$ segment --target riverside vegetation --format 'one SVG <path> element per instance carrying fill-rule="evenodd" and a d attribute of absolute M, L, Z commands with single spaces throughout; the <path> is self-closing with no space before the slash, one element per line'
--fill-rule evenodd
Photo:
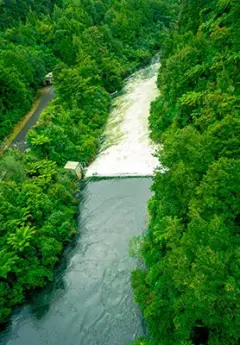
<path fill-rule="evenodd" d="M 155 177 L 152 189 L 154 194 L 149 204 L 150 222 L 148 231 L 144 237 L 140 239 L 141 248 L 139 253 L 147 269 L 136 269 L 132 275 L 132 283 L 135 293 L 135 299 L 141 308 L 149 331 L 149 337 L 136 340 L 135 345 L 235 345 L 240 343 L 240 118 L 240 4 L 238 0 L 219 0 L 199 1 L 181 0 L 180 5 L 179 18 L 164 45 L 158 83 L 161 95 L 152 105 L 150 120 L 151 134 L 155 141 L 163 145 L 163 149 L 159 154 L 159 158 L 165 169 L 164 173 L 159 171 Z"/>
<path fill-rule="evenodd" d="M 99 148 L 101 134 L 108 115 L 111 103 L 110 94 L 121 88 L 125 77 L 142 65 L 146 64 L 161 45 L 163 28 L 169 27 L 175 8 L 174 1 L 150 0 L 96 0 L 46 0 L 42 2 L 33 0 L 11 1 L 1 0 L 0 8 L 0 136 L 2 140 L 9 134 L 15 124 L 29 109 L 36 90 L 47 72 L 53 70 L 55 83 L 54 87 L 56 96 L 48 110 L 44 112 L 37 126 L 29 132 L 28 139 L 30 152 L 22 154 L 15 150 L 8 150 L 0 160 L 1 177 L 0 186 L 0 323 L 6 323 L 14 306 L 20 304 L 28 293 L 37 288 L 42 287 L 52 278 L 52 271 L 62 252 L 64 246 L 76 232 L 76 205 L 78 200 L 73 196 L 78 187 L 78 182 L 64 173 L 62 168 L 67 160 L 76 160 L 88 165 L 94 158 Z"/>

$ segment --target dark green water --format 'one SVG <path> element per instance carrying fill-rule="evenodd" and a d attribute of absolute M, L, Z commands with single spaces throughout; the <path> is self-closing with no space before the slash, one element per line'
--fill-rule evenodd
<path fill-rule="evenodd" d="M 146 231 L 147 201 L 150 197 L 149 189 L 152 182 L 151 178 L 132 178 L 130 179 L 117 179 L 89 182 L 85 187 L 82 193 L 82 201 L 80 207 L 79 229 L 80 235 L 75 244 L 66 251 L 65 257 L 61 265 L 57 270 L 54 281 L 47 288 L 31 297 L 30 301 L 15 312 L 7 330 L 0 335 L 0 345 L 124 345 L 143 334 L 142 319 L 138 309 L 134 304 L 130 283 L 130 272 L 136 265 L 135 260 L 129 257 L 129 242 L 132 237 Z"/>

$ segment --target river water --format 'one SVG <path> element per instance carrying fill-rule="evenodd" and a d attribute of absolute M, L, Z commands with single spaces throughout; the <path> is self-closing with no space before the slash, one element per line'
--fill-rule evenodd
<path fill-rule="evenodd" d="M 152 176 L 159 163 L 157 158 L 153 156 L 156 150 L 156 146 L 151 142 L 149 136 L 148 119 L 150 103 L 158 96 L 159 92 L 156 84 L 158 71 L 160 64 L 156 55 L 151 65 L 133 74 L 127 81 L 123 90 L 122 94 L 117 96 L 113 102 L 113 109 L 110 115 L 105 131 L 105 141 L 100 154 L 87 171 L 87 177 L 92 176 L 107 176 L 111 177 L 118 176 Z"/>
<path fill-rule="evenodd" d="M 146 229 L 147 223 L 147 202 L 151 195 L 150 188 L 152 181 L 151 177 L 140 177 L 153 174 L 154 169 L 157 165 L 157 160 L 150 154 L 155 150 L 148 138 L 148 124 L 147 120 L 150 103 L 157 94 L 156 87 L 156 80 L 159 63 L 154 64 L 136 73 L 128 79 L 123 94 L 117 97 L 115 101 L 115 106 L 106 129 L 106 139 L 102 152 L 96 161 L 87 171 L 88 177 L 97 174 L 101 176 L 106 172 L 106 176 L 131 175 L 139 177 L 102 179 L 95 180 L 87 179 L 81 190 L 81 202 L 79 206 L 79 235 L 73 244 L 67 249 L 60 265 L 56 270 L 54 281 L 40 292 L 34 293 L 24 305 L 14 312 L 7 329 L 0 334 L 0 345 L 126 345 L 144 333 L 143 321 L 140 312 L 134 303 L 130 282 L 130 273 L 137 265 L 136 261 L 129 256 L 129 242 L 133 236 L 141 235 Z M 126 156 L 122 160 L 119 154 L 126 145 L 130 145 Z M 137 148 L 142 150 L 139 154 Z M 111 126 L 113 131 L 109 132 Z"/>

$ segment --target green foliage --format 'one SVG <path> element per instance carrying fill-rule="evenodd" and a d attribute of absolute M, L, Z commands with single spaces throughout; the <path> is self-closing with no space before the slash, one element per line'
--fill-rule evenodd
<path fill-rule="evenodd" d="M 46 1 L 42 4 L 36 1 L 20 1 L 16 0 L 12 1 L 7 1 L 3 0 L 0 4 L 0 85 L 0 140 L 4 139 L 11 131 L 14 126 L 30 108 L 36 90 L 43 80 L 46 73 L 52 70 L 57 61 L 50 44 L 52 37 L 52 27 L 50 19 L 47 14 L 51 12 L 55 1 Z"/>
<path fill-rule="evenodd" d="M 64 243 L 68 242 L 75 232 L 75 221 L 76 205 L 72 194 L 77 188 L 76 182 L 63 175 L 54 162 L 47 160 L 41 160 L 31 156 L 23 156 L 13 151 L 7 154 L 1 161 L 1 168 L 5 170 L 6 174 L 0 184 L 0 242 L 1 246 L 0 257 L 0 317 L 1 322 L 5 321 L 13 306 L 23 301 L 25 291 L 39 287 L 44 286 L 48 280 L 52 278 L 52 270 L 62 251 Z"/>
<path fill-rule="evenodd" d="M 153 139 L 164 146 L 158 156 L 166 170 L 156 175 L 152 189 L 154 193 L 149 205 L 150 219 L 149 230 L 139 243 L 143 243 L 140 250 L 146 266 L 146 270 L 137 270 L 132 273 L 132 283 L 135 293 L 135 299 L 142 309 L 151 337 L 149 341 L 157 344 L 169 345 L 182 344 L 235 345 L 239 343 L 240 281 L 239 259 L 240 231 L 240 149 L 239 104 L 240 95 L 239 82 L 239 65 L 240 5 L 238 1 L 212 0 L 207 2 L 199 1 L 197 4 L 187 0 L 182 0 L 178 26 L 167 34 L 168 39 L 164 43 L 162 62 L 158 80 L 161 95 L 151 106 L 150 125 Z M 135 344 L 145 344 L 145 340 L 140 340 Z"/>
<path fill-rule="evenodd" d="M 109 94 L 121 89 L 125 77 L 143 65 L 149 62 L 153 54 L 157 52 L 161 44 L 160 29 L 168 26 L 175 7 L 172 1 L 168 5 L 161 0 L 140 0 L 136 1 L 106 0 L 81 0 L 47 0 L 41 1 L 31 0 L 1 0 L 0 6 L 0 140 L 8 135 L 17 121 L 29 110 L 35 93 L 47 72 L 54 71 L 54 91 L 56 96 L 51 105 L 42 115 L 38 123 L 28 134 L 30 152 L 22 155 L 18 152 L 10 150 L 0 160 L 0 213 L 0 323 L 7 321 L 13 307 L 24 300 L 26 292 L 45 285 L 52 277 L 52 271 L 65 245 L 76 232 L 76 201 L 73 195 L 77 187 L 76 181 L 65 175 L 62 168 L 68 159 L 88 164 L 95 158 L 99 148 L 99 142 L 111 105 L 111 98 Z"/>

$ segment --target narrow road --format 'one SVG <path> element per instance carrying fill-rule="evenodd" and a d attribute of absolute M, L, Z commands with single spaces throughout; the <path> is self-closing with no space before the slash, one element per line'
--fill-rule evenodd
<path fill-rule="evenodd" d="M 10 145 L 10 147 L 16 147 L 22 152 L 23 152 L 27 149 L 27 145 L 26 138 L 28 131 L 37 123 L 42 112 L 48 105 L 51 100 L 53 99 L 54 95 L 53 87 L 49 87 L 46 93 L 44 91 L 40 97 L 40 102 L 36 109 L 35 110 L 32 115 L 18 134 L 15 138 Z"/>

